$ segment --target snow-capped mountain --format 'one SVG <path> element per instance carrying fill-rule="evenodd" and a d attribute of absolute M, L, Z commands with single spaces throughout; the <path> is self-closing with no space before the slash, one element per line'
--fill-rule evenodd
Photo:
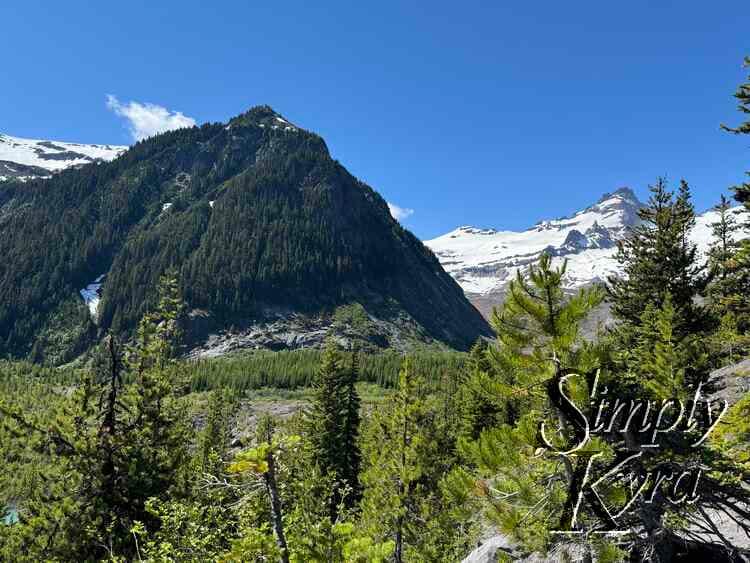
<path fill-rule="evenodd" d="M 518 270 L 536 261 L 543 251 L 568 261 L 566 286 L 570 289 L 605 280 L 611 275 L 621 274 L 616 258 L 616 242 L 624 237 L 628 229 L 638 223 L 637 211 L 643 205 L 630 188 L 620 188 L 614 192 L 606 194 L 596 203 L 568 217 L 540 222 L 525 231 L 502 231 L 464 226 L 425 243 L 436 255 L 447 272 L 453 276 L 478 307 L 486 313 L 492 304 L 496 304 L 501 298 L 505 288 Z M 718 212 L 710 211 L 698 216 L 691 237 L 702 253 L 706 252 L 711 240 L 711 224 L 717 220 Z"/>
<path fill-rule="evenodd" d="M 64 142 L 26 139 L 11 136 L 0 133 L 0 181 L 11 179 L 18 179 L 25 180 L 37 177 L 44 177 L 64 169 L 83 165 L 91 162 L 112 160 L 129 148 L 125 146 L 107 145 L 92 145 Z"/>

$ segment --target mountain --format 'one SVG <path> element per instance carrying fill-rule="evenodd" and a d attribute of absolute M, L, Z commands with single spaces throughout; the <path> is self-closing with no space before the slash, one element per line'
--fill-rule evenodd
<path fill-rule="evenodd" d="M 518 232 L 463 226 L 425 243 L 436 255 L 445 269 L 456 279 L 472 302 L 487 316 L 492 308 L 501 302 L 507 285 L 519 269 L 524 269 L 536 261 L 543 251 L 561 259 L 568 259 L 566 287 L 572 289 L 606 280 L 610 275 L 618 275 L 622 273 L 615 258 L 617 244 L 638 221 L 637 213 L 642 204 L 632 190 L 625 187 L 604 195 L 595 203 L 567 217 L 541 221 L 529 229 Z M 709 211 L 698 216 L 690 237 L 702 253 L 706 252 L 711 240 L 711 223 L 717 221 L 717 212 Z"/>
<path fill-rule="evenodd" d="M 11 179 L 28 180 L 33 178 L 50 176 L 54 172 L 95 162 L 111 161 L 125 151 L 128 147 L 111 145 L 91 145 L 65 142 L 25 139 L 11 136 L 0 133 L 0 181 L 5 181 Z"/>
<path fill-rule="evenodd" d="M 152 303 L 158 278 L 170 268 L 177 269 L 189 308 L 188 338 L 193 355 L 210 355 L 247 347 L 281 348 L 317 345 L 331 332 L 342 341 L 361 340 L 366 345 L 402 348 L 416 342 L 441 342 L 464 350 L 478 337 L 489 333 L 488 325 L 430 251 L 391 216 L 385 200 L 331 157 L 322 138 L 289 122 L 269 107 L 257 107 L 227 122 L 171 131 L 138 143 L 113 161 L 64 170 L 48 178 L 0 183 L 0 326 L 0 355 L 25 356 L 53 363 L 67 362 L 91 346 L 106 330 L 127 336 Z"/>

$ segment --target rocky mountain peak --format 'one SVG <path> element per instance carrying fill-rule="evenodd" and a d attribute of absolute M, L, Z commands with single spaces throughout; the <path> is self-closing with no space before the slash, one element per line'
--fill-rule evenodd
<path fill-rule="evenodd" d="M 257 126 L 274 130 L 281 130 L 291 132 L 296 132 L 299 128 L 288 120 L 269 105 L 260 105 L 251 108 L 246 112 L 234 118 L 229 121 L 228 128 L 235 126 Z"/>
<path fill-rule="evenodd" d="M 463 227 L 424 243 L 434 252 L 445 268 L 459 283 L 470 297 L 479 296 L 483 299 L 493 294 L 502 295 L 507 284 L 518 271 L 535 262 L 541 253 L 545 252 L 561 260 L 568 259 L 566 284 L 569 289 L 605 280 L 610 276 L 619 274 L 619 264 L 615 258 L 617 244 L 639 220 L 638 211 L 643 205 L 631 188 L 621 187 L 600 197 L 595 203 L 568 216 L 540 221 L 532 227 L 523 231 L 503 231 Z M 702 252 L 710 242 L 710 221 L 715 220 L 709 212 L 699 216 L 692 237 Z"/>

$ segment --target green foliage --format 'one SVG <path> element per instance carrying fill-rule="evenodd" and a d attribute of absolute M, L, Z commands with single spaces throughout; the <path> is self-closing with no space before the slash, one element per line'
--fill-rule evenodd
<path fill-rule="evenodd" d="M 548 399 L 546 384 L 560 366 L 579 370 L 584 374 L 595 365 L 596 357 L 591 347 L 582 341 L 579 332 L 579 323 L 604 299 L 601 290 L 596 287 L 582 289 L 572 296 L 566 296 L 561 288 L 567 264 L 553 269 L 551 256 L 543 254 L 538 265 L 530 267 L 527 281 L 520 272 L 509 288 L 508 296 L 501 309 L 493 311 L 492 325 L 497 335 L 496 345 L 487 350 L 490 372 L 496 381 L 495 390 L 507 404 L 507 422 L 513 424 L 521 414 L 541 407 Z"/>
<path fill-rule="evenodd" d="M 645 388 L 657 399 L 668 399 L 674 397 L 685 398 L 688 392 L 686 385 L 685 371 L 690 362 L 685 356 L 689 341 L 677 341 L 674 333 L 675 309 L 671 301 L 671 297 L 667 294 L 659 310 L 654 310 L 653 305 L 648 306 L 642 317 L 636 352 L 638 360 L 639 375 Z"/>
<path fill-rule="evenodd" d="M 323 354 L 312 404 L 308 417 L 310 452 L 312 462 L 318 464 L 323 474 L 330 474 L 334 481 L 334 490 L 331 496 L 330 520 L 335 521 L 338 505 L 344 497 L 350 507 L 359 494 L 359 482 L 360 454 L 358 442 L 360 419 L 359 412 L 360 402 L 355 386 L 358 373 L 358 354 L 352 356 L 352 365 L 346 365 L 333 342 L 329 342 Z M 348 489 L 348 495 L 344 495 L 344 489 Z"/>
<path fill-rule="evenodd" d="M 316 380 L 323 351 L 313 349 L 300 349 L 280 352 L 257 351 L 212 359 L 204 359 L 189 362 L 181 368 L 190 378 L 192 391 L 201 391 L 215 389 L 231 389 L 241 394 L 251 390 L 267 387 L 282 389 L 312 388 Z M 410 354 L 413 369 L 437 389 L 440 383 L 451 380 L 463 371 L 466 355 L 460 352 L 425 349 Z M 377 353 L 360 353 L 362 360 L 359 365 L 358 380 L 389 388 L 396 386 L 403 355 L 395 351 L 385 351 Z M 352 364 L 352 352 L 340 352 L 343 363 Z"/>
<path fill-rule="evenodd" d="M 446 475 L 454 458 L 452 445 L 434 397 L 427 396 L 425 383 L 413 372 L 407 358 L 400 373 L 397 391 L 384 406 L 371 414 L 366 426 L 363 439 L 363 469 L 361 480 L 364 488 L 362 504 L 362 524 L 367 533 L 382 542 L 392 541 L 394 545 L 394 561 L 425 560 L 455 560 L 463 553 L 470 538 L 465 529 L 450 518 L 451 507 L 438 486 L 440 479 Z"/>
<path fill-rule="evenodd" d="M 509 535 L 530 551 L 547 549 L 550 540 L 549 531 L 556 523 L 567 497 L 569 475 L 562 471 L 559 456 L 540 453 L 539 425 L 544 419 L 549 426 L 563 431 L 562 416 L 555 413 L 548 394 L 548 385 L 563 367 L 586 373 L 598 363 L 597 349 L 581 341 L 578 324 L 604 297 L 598 288 L 580 290 L 574 295 L 567 297 L 561 288 L 566 264 L 553 269 L 551 257 L 543 254 L 537 266 L 531 267 L 526 278 L 521 274 L 512 282 L 502 309 L 493 311 L 492 322 L 497 334 L 496 344 L 474 353 L 482 355 L 475 362 L 476 370 L 487 383 L 485 389 L 494 396 L 493 401 L 506 407 L 504 420 L 490 422 L 481 428 L 478 437 L 467 433 L 459 441 L 459 450 L 470 466 L 455 468 L 443 484 L 453 498 L 470 507 L 475 507 L 502 532 Z M 595 443 L 592 451 L 600 451 L 603 445 Z M 466 384 L 474 385 L 475 377 Z"/>
<path fill-rule="evenodd" d="M 643 312 L 651 305 L 658 310 L 669 293 L 677 314 L 675 330 L 680 334 L 704 329 L 711 324 L 705 310 L 695 303 L 695 297 L 704 291 L 707 280 L 697 259 L 697 251 L 695 245 L 689 242 L 688 233 L 695 223 L 695 214 L 688 185 L 685 181 L 681 182 L 677 195 L 669 191 L 665 180 L 660 177 L 650 189 L 652 194 L 648 203 L 638 214 L 641 221 L 619 247 L 617 257 L 625 276 L 610 278 L 608 286 L 613 312 L 618 319 L 631 326 L 639 326 Z"/>
<path fill-rule="evenodd" d="M 738 110 L 745 116 L 750 113 L 750 77 L 748 77 L 748 81 L 740 85 L 735 93 L 735 97 L 738 102 Z M 750 210 L 750 183 L 747 182 L 734 187 L 735 197 L 739 202 L 744 204 Z M 731 127 L 723 126 L 724 129 L 735 134 L 744 135 L 750 134 L 750 119 L 741 123 L 736 127 Z M 744 62 L 746 68 L 750 67 L 750 57 L 745 57 Z M 746 174 L 750 175 L 750 171 Z"/>
<path fill-rule="evenodd" d="M 23 404 L 9 404 L 6 397 L 0 405 L 2 427 L 12 439 L 5 454 L 29 461 L 24 470 L 26 481 L 17 489 L 19 521 L 0 545 L 3 551 L 19 549 L 31 560 L 87 560 L 135 556 L 136 547 L 131 528 L 139 522 L 148 530 L 157 524 L 145 505 L 149 499 L 178 494 L 183 487 L 180 477 L 187 458 L 187 427 L 179 394 L 166 369 L 178 334 L 174 323 L 179 311 L 179 299 L 162 299 L 163 307 L 142 322 L 136 343 L 126 364 L 133 373 L 134 383 L 125 385 L 122 374 L 124 366 L 121 349 L 114 338 L 106 339 L 97 362 L 97 377 L 87 377 L 71 396 L 61 397 L 52 412 L 43 412 L 44 422 L 36 408 L 27 414 Z M 173 280 L 164 280 L 165 295 L 169 295 Z"/>
<path fill-rule="evenodd" d="M 460 435 L 474 439 L 478 438 L 482 430 L 496 426 L 506 421 L 508 414 L 505 401 L 495 379 L 491 374 L 491 366 L 488 356 L 488 344 L 483 341 L 479 341 L 472 347 L 465 370 L 467 373 L 457 392 L 457 400 L 460 418 L 458 431 Z"/>
<path fill-rule="evenodd" d="M 714 208 L 719 214 L 719 220 L 712 225 L 713 241 L 709 251 L 709 266 L 711 277 L 707 292 L 710 301 L 709 305 L 713 313 L 720 318 L 720 325 L 717 336 L 717 342 L 720 354 L 728 352 L 730 363 L 737 347 L 744 343 L 742 335 L 750 329 L 750 268 L 750 244 L 747 240 L 737 241 L 739 226 L 730 209 L 729 201 L 722 195 L 720 203 Z"/>
<path fill-rule="evenodd" d="M 130 336 L 145 313 L 155 307 L 157 280 L 171 267 L 177 268 L 185 301 L 217 330 L 247 324 L 261 317 L 267 309 L 287 308 L 308 315 L 331 314 L 337 307 L 359 303 L 380 318 L 403 321 L 410 335 L 425 340 L 436 339 L 464 349 L 489 328 L 426 246 L 391 217 L 385 199 L 334 161 L 321 137 L 300 129 L 289 131 L 259 126 L 276 115 L 269 107 L 259 107 L 232 121 L 231 127 L 214 124 L 168 132 L 140 142 L 114 161 L 62 172 L 49 179 L 0 185 L 0 203 L 4 210 L 0 246 L 0 355 L 27 358 L 36 342 L 35 358 L 64 362 L 94 343 L 97 331 L 77 293 L 102 274 L 106 274 L 96 321 L 99 329 L 121 337 Z M 71 312 L 68 302 L 77 308 L 58 323 L 61 311 Z M 364 326 L 366 341 L 372 327 Z M 390 342 L 373 342 L 379 347 Z"/>

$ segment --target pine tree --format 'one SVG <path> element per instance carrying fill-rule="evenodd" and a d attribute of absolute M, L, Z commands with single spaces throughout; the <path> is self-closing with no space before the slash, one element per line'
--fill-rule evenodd
<path fill-rule="evenodd" d="M 167 280 L 161 291 L 166 296 L 155 313 L 144 319 L 137 341 L 126 362 L 116 339 L 107 337 L 97 357 L 95 373 L 87 374 L 61 412 L 43 426 L 9 405 L 0 406 L 4 423 L 19 426 L 36 437 L 40 444 L 55 444 L 54 448 L 39 449 L 47 458 L 45 483 L 24 502 L 25 523 L 15 529 L 27 554 L 38 559 L 87 560 L 134 558 L 137 550 L 131 528 L 139 523 L 152 531 L 158 524 L 147 508 L 148 500 L 177 493 L 181 486 L 180 476 L 187 458 L 189 432 L 172 370 L 168 370 L 178 334 L 173 321 L 177 320 L 180 303 L 171 289 L 173 280 Z M 23 450 L 27 437 L 17 445 Z"/>
<path fill-rule="evenodd" d="M 728 353 L 730 362 L 734 360 L 735 353 L 745 342 L 743 335 L 750 326 L 750 249 L 745 242 L 738 241 L 740 228 L 727 198 L 722 194 L 720 203 L 713 209 L 719 214 L 718 220 L 711 225 L 713 238 L 709 251 L 709 268 L 711 280 L 707 289 L 710 309 L 719 320 L 719 325 L 713 337 L 718 354 Z"/>
<path fill-rule="evenodd" d="M 363 508 L 363 521 L 368 531 L 379 538 L 393 541 L 395 563 L 401 563 L 404 559 L 404 548 L 406 529 L 411 523 L 410 501 L 411 485 L 422 475 L 418 457 L 419 437 L 418 417 L 423 413 L 423 405 L 418 396 L 419 381 L 409 369 L 407 360 L 400 371 L 398 388 L 394 398 L 390 401 L 388 410 L 375 413 L 367 428 L 366 466 L 361 477 L 364 487 Z M 372 444 L 372 439 L 379 443 Z"/>
<path fill-rule="evenodd" d="M 526 277 L 519 271 L 515 280 L 510 284 L 507 297 L 501 309 L 494 310 L 490 321 L 497 336 L 496 346 L 490 347 L 488 356 L 499 383 L 498 391 L 507 408 L 507 422 L 514 425 L 522 414 L 546 401 L 546 384 L 554 374 L 557 365 L 572 368 L 578 367 L 589 352 L 588 346 L 582 345 L 579 330 L 580 323 L 603 299 L 602 291 L 596 287 L 582 289 L 571 297 L 566 297 L 562 286 L 567 266 L 567 261 L 557 268 L 552 268 L 552 257 L 543 253 L 537 265 L 530 267 Z"/>
<path fill-rule="evenodd" d="M 726 279 L 730 267 L 729 263 L 738 246 L 736 239 L 739 228 L 735 215 L 731 210 L 731 206 L 726 196 L 722 194 L 719 203 L 713 208 L 718 215 L 718 220 L 710 224 L 713 239 L 709 248 L 709 270 L 712 278 L 722 280 Z"/>
<path fill-rule="evenodd" d="M 720 299 L 719 303 L 722 315 L 730 314 L 730 319 L 725 320 L 725 324 L 730 322 L 736 323 L 738 335 L 741 339 L 742 335 L 750 330 L 750 239 L 744 237 L 728 261 L 726 277 L 716 284 L 715 290 Z M 744 226 L 746 233 L 750 231 L 750 181 L 732 187 L 736 201 L 744 205 L 746 219 Z M 750 113 L 750 81 L 740 85 L 734 96 L 739 102 L 738 109 L 745 117 Z M 722 126 L 725 130 L 738 135 L 750 135 L 750 119 L 735 127 Z M 745 57 L 745 68 L 750 67 L 750 57 Z M 750 177 L 750 170 L 746 174 Z"/>
<path fill-rule="evenodd" d="M 362 528 L 378 542 L 393 542 L 393 561 L 399 563 L 405 561 L 458 560 L 455 548 L 463 539 L 455 522 L 447 519 L 448 509 L 438 488 L 438 482 L 447 473 L 450 462 L 450 449 L 436 399 L 425 396 L 425 383 L 412 369 L 407 358 L 399 373 L 399 384 L 394 394 L 370 416 L 364 434 L 362 482 L 363 486 L 362 511 Z"/>
<path fill-rule="evenodd" d="M 464 371 L 464 378 L 459 389 L 457 398 L 460 418 L 458 432 L 460 436 L 477 439 L 483 430 L 499 425 L 506 420 L 506 413 L 505 404 L 496 385 L 496 374 L 493 373 L 489 359 L 488 343 L 484 341 L 477 341 L 470 351 L 468 361 Z"/>
<path fill-rule="evenodd" d="M 503 306 L 492 313 L 492 324 L 497 334 L 496 343 L 489 348 L 487 356 L 491 367 L 497 401 L 505 404 L 508 414 L 504 423 L 483 429 L 477 439 L 463 438 L 458 445 L 470 467 L 454 469 L 444 485 L 457 498 L 470 499 L 477 496 L 484 515 L 504 533 L 508 534 L 529 549 L 545 549 L 549 541 L 549 531 L 564 508 L 568 483 L 576 468 L 569 465 L 560 473 L 560 459 L 556 456 L 539 456 L 536 451 L 543 446 L 539 434 L 539 423 L 543 420 L 562 433 L 569 425 L 551 402 L 548 391 L 563 369 L 574 369 L 585 375 L 597 364 L 597 350 L 583 341 L 579 332 L 579 324 L 604 298 L 600 289 L 586 288 L 569 297 L 562 289 L 567 263 L 553 269 L 551 257 L 545 254 L 525 275 L 520 272 L 511 284 Z"/>
<path fill-rule="evenodd" d="M 668 190 L 666 181 L 661 178 L 650 189 L 652 194 L 647 205 L 639 211 L 640 224 L 634 227 L 627 238 L 619 245 L 617 258 L 625 275 L 609 278 L 608 290 L 615 318 L 631 326 L 638 326 L 643 312 L 650 304 L 659 310 L 668 292 L 676 312 L 676 331 L 682 334 L 705 329 L 709 320 L 703 309 L 695 301 L 696 297 L 702 294 L 707 282 L 702 266 L 698 263 L 696 246 L 689 241 L 689 233 L 696 220 L 688 185 L 683 180 L 676 196 Z"/>
<path fill-rule="evenodd" d="M 358 372 L 358 357 L 354 354 L 352 366 L 347 366 L 343 357 L 333 342 L 329 340 L 322 356 L 311 409 L 308 417 L 309 423 L 309 430 L 308 434 L 313 462 L 319 466 L 324 474 L 332 474 L 335 480 L 335 491 L 331 497 L 330 516 L 333 523 L 336 519 L 339 505 L 342 501 L 351 507 L 358 494 L 359 488 L 358 477 L 360 458 L 358 442 L 359 426 L 359 399 L 355 385 Z"/>
<path fill-rule="evenodd" d="M 748 81 L 740 85 L 734 95 L 738 102 L 738 110 L 745 116 L 750 114 L 750 75 Z M 750 182 L 746 182 L 734 187 L 735 199 L 744 205 L 750 211 Z M 732 133 L 740 135 L 746 135 L 750 134 L 750 118 L 736 127 L 730 127 L 722 124 L 723 129 Z M 745 57 L 744 62 L 745 68 L 750 68 L 750 57 Z M 750 170 L 746 173 L 750 177 Z"/>
<path fill-rule="evenodd" d="M 346 501 L 349 506 L 353 506 L 360 496 L 361 490 L 359 479 L 361 463 L 361 453 L 359 443 L 360 426 L 361 422 L 360 411 L 360 399 L 356 387 L 360 374 L 360 355 L 358 350 L 354 350 L 352 356 L 352 362 L 344 383 L 343 395 L 344 403 L 344 416 L 342 447 L 344 455 L 341 477 L 342 481 L 346 484 L 350 491 Z"/>
<path fill-rule="evenodd" d="M 639 378 L 643 381 L 643 385 L 655 398 L 662 399 L 678 398 L 685 399 L 689 391 L 686 379 L 686 372 L 689 363 L 684 346 L 690 339 L 678 341 L 674 333 L 675 319 L 675 310 L 671 300 L 671 296 L 667 293 L 660 309 L 655 309 L 653 305 L 648 305 L 642 316 L 635 355 L 638 359 Z"/>

